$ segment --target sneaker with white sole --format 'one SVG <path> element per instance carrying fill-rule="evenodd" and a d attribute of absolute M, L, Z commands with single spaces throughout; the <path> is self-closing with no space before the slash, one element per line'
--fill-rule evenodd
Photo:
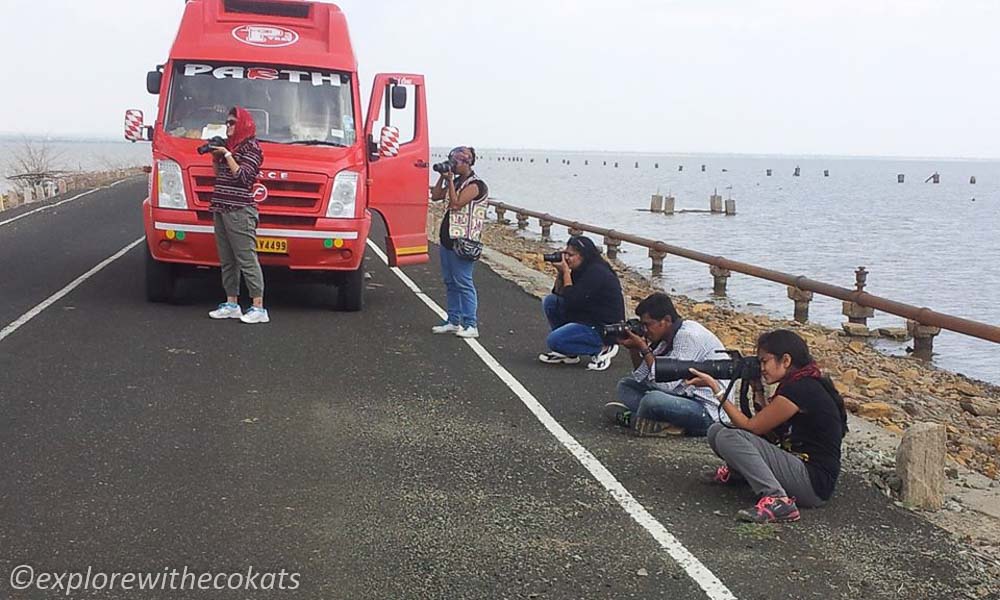
<path fill-rule="evenodd" d="M 456 333 L 461 330 L 461 325 L 453 324 L 448 322 L 444 322 L 444 323 L 434 326 L 431 329 L 432 333 L 435 334 Z"/>
<path fill-rule="evenodd" d="M 633 417 L 632 413 L 626 405 L 620 402 L 613 401 L 605 404 L 602 410 L 605 419 L 611 423 L 627 428 L 632 428 Z"/>
<path fill-rule="evenodd" d="M 458 337 L 470 339 L 479 337 L 478 329 L 475 325 L 471 327 L 463 327 L 454 333 Z"/>
<path fill-rule="evenodd" d="M 269 318 L 268 311 L 263 308 L 259 308 L 252 306 L 243 315 L 240 319 L 243 323 L 253 324 L 260 323 L 269 323 Z"/>
<path fill-rule="evenodd" d="M 567 355 L 553 351 L 552 351 L 538 355 L 538 360 L 547 364 L 578 364 L 580 361 L 580 357 L 573 355 Z"/>
<path fill-rule="evenodd" d="M 617 355 L 620 347 L 616 344 L 612 344 L 609 348 L 602 350 L 602 352 L 592 358 L 586 367 L 590 370 L 601 371 L 605 370 L 610 366 L 612 358 Z"/>
<path fill-rule="evenodd" d="M 225 303 L 220 303 L 216 309 L 209 312 L 210 319 L 218 319 L 241 318 L 243 315 L 240 305 L 235 303 L 223 302 Z"/>
<path fill-rule="evenodd" d="M 667 437 L 682 436 L 686 433 L 684 429 L 668 422 L 642 418 L 635 418 L 632 427 L 636 435 L 640 437 Z"/>

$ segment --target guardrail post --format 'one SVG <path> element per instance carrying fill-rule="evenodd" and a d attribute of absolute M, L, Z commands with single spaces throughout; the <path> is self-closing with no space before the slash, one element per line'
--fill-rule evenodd
<path fill-rule="evenodd" d="M 551 221 L 544 220 L 540 219 L 539 222 L 540 223 L 542 240 L 545 241 L 551 241 L 551 228 L 553 224 Z"/>
<path fill-rule="evenodd" d="M 529 221 L 529 216 L 525 214 L 521 213 L 517 213 L 517 229 L 526 229 L 528 225 Z"/>
<path fill-rule="evenodd" d="M 913 355 L 917 358 L 924 360 L 931 360 L 933 352 L 933 343 L 934 337 L 940 333 L 941 328 L 939 327 L 924 325 L 912 320 L 906 320 L 907 329 L 914 341 L 913 350 Z"/>
<path fill-rule="evenodd" d="M 848 317 L 849 323 L 858 324 L 867 327 L 867 319 L 874 317 L 874 309 L 869 307 L 845 300 L 842 304 L 842 314 Z M 855 272 L 856 279 L 855 288 L 858 292 L 862 292 L 866 284 L 868 273 L 864 266 L 859 266 Z"/>
<path fill-rule="evenodd" d="M 809 313 L 809 305 L 814 296 L 813 291 L 803 290 L 794 286 L 788 286 L 787 290 L 788 298 L 794 301 L 794 320 L 801 323 L 807 322 Z"/>
<path fill-rule="evenodd" d="M 502 207 L 497 206 L 495 209 L 497 218 L 497 222 L 502 224 L 506 223 L 505 216 L 506 209 Z"/>
<path fill-rule="evenodd" d="M 663 261 L 667 254 L 666 252 L 658 251 L 651 247 L 648 254 L 652 262 L 651 270 L 654 275 L 658 275 L 662 273 L 663 267 Z"/>
<path fill-rule="evenodd" d="M 619 251 L 621 243 L 621 240 L 605 236 L 604 240 L 604 244 L 606 248 L 606 254 L 609 259 L 615 259 Z"/>
<path fill-rule="evenodd" d="M 710 265 L 710 273 L 713 277 L 714 281 L 713 290 L 713 294 L 717 296 L 726 296 L 727 280 L 731 275 L 731 271 L 714 265 Z"/>
<path fill-rule="evenodd" d="M 580 236 L 584 235 L 585 232 L 583 230 L 572 227 L 568 227 L 568 234 L 571 236 Z"/>

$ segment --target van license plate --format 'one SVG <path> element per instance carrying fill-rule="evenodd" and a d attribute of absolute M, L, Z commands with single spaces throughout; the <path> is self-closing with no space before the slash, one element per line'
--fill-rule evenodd
<path fill-rule="evenodd" d="M 256 251 L 260 253 L 272 253 L 287 254 L 287 239 L 275 238 L 258 237 L 256 241 Z"/>

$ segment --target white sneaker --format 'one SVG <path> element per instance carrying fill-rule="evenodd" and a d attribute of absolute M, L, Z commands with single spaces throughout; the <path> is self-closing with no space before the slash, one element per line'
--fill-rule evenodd
<path fill-rule="evenodd" d="M 567 355 L 553 351 L 543 353 L 538 355 L 538 360 L 547 364 L 578 364 L 580 361 L 580 357 L 573 355 Z"/>
<path fill-rule="evenodd" d="M 239 304 L 226 302 L 224 303 L 220 303 L 216 309 L 209 312 L 210 318 L 215 319 L 242 318 L 243 314 Z"/>
<path fill-rule="evenodd" d="M 246 313 L 241 316 L 240 319 L 243 323 L 253 324 L 258 323 L 269 323 L 269 316 L 266 309 L 251 306 Z"/>
<path fill-rule="evenodd" d="M 610 366 L 612 358 L 617 355 L 619 348 L 618 344 L 614 344 L 591 359 L 587 366 L 589 370 L 601 371 L 605 370 Z"/>
<path fill-rule="evenodd" d="M 439 325 L 431 327 L 432 334 L 457 333 L 462 329 L 460 325 L 451 324 L 451 323 L 446 322 Z"/>
<path fill-rule="evenodd" d="M 469 327 L 461 328 L 455 332 L 455 335 L 462 338 L 478 338 L 479 336 L 478 328 L 475 326 Z"/>

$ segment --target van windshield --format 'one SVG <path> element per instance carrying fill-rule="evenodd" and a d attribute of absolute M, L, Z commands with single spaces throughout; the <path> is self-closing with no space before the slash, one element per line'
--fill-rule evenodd
<path fill-rule="evenodd" d="M 277 143 L 352 146 L 356 139 L 350 74 L 295 67 L 195 63 L 174 63 L 164 129 L 171 136 L 195 139 L 209 139 L 214 136 L 226 137 L 226 116 L 231 107 L 240 106 L 248 110 L 255 120 L 258 140 Z"/>

